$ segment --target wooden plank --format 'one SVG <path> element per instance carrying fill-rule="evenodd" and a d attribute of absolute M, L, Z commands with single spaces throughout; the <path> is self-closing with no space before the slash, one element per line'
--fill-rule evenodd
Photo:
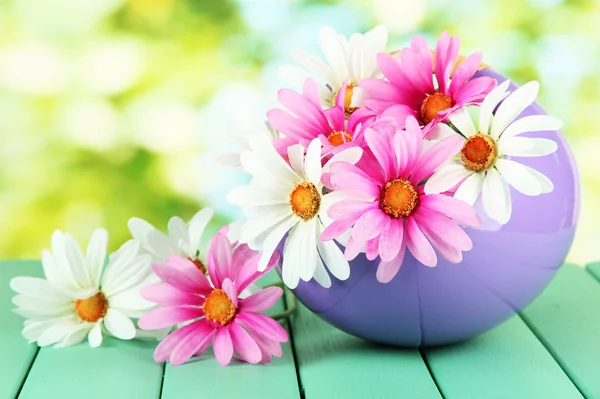
<path fill-rule="evenodd" d="M 11 262 L 0 262 L 0 300 L 0 374 L 2 382 L 0 386 L 0 398 L 10 398 L 16 396 L 27 373 L 37 351 L 37 345 L 28 343 L 21 335 L 24 319 L 11 311 L 15 306 L 10 302 L 15 293 L 9 287 L 9 281 L 14 277 L 22 275 L 39 277 L 43 275 L 40 261 L 11 261 Z"/>
<path fill-rule="evenodd" d="M 215 360 L 211 347 L 203 356 L 191 360 L 187 364 L 179 366 L 166 365 L 165 376 L 161 399 L 174 399 L 188 397 L 198 394 L 202 397 L 237 398 L 245 397 L 250 398 L 299 398 L 300 396 L 291 341 L 282 344 L 283 356 L 279 358 L 274 357 L 271 363 L 266 365 L 253 365 L 233 360 L 229 366 L 223 367 Z M 266 286 L 280 280 L 274 271 L 259 281 L 260 286 Z M 272 315 L 284 311 L 283 300 L 280 300 L 267 314 Z"/>
<path fill-rule="evenodd" d="M 586 398 L 600 398 L 600 286 L 597 281 L 582 268 L 566 264 L 557 274 L 554 280 L 538 299 L 522 312 L 522 316 L 525 321 L 551 353 Z"/>
<path fill-rule="evenodd" d="M 424 350 L 429 366 L 443 395 L 448 398 L 487 398 L 491 399 L 518 398 L 581 398 L 580 393 L 553 358 L 519 317 L 514 317 L 499 326 L 477 337 L 459 344 Z"/>
<path fill-rule="evenodd" d="M 373 344 L 345 333 L 336 329 L 313 314 L 304 305 L 299 305 L 298 313 L 292 318 L 295 351 L 299 369 L 301 383 L 306 398 L 310 399 L 327 398 L 437 398 L 441 397 L 433 380 L 417 349 L 403 349 Z"/>
<path fill-rule="evenodd" d="M 595 278 L 600 282 L 600 262 L 596 262 L 598 263 L 593 263 L 586 266 L 587 271 Z"/>

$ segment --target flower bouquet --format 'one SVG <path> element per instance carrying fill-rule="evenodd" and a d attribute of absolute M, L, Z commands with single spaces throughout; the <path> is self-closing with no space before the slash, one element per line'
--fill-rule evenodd
<path fill-rule="evenodd" d="M 258 266 L 261 271 L 275 252 L 282 255 L 280 271 L 284 282 L 308 308 L 345 331 L 374 341 L 409 346 L 440 344 L 464 339 L 490 328 L 521 309 L 541 291 L 563 261 L 571 245 L 578 212 L 578 179 L 570 150 L 560 131 L 561 121 L 546 114 L 535 101 L 540 87 L 536 80 L 518 86 L 483 63 L 481 53 L 459 56 L 459 38 L 443 32 L 433 49 L 422 36 L 413 37 L 409 47 L 386 53 L 387 30 L 380 26 L 364 34 L 353 34 L 349 39 L 324 26 L 319 35 L 324 59 L 304 52 L 294 53 L 302 68 L 287 66 L 281 72 L 303 88 L 298 92 L 284 87 L 276 95 L 283 108 L 267 111 L 268 128 L 251 136 L 248 149 L 240 154 L 239 163 L 252 178 L 250 184 L 233 189 L 227 199 L 242 208 L 248 219 L 241 227 L 241 241 L 263 254 Z"/>

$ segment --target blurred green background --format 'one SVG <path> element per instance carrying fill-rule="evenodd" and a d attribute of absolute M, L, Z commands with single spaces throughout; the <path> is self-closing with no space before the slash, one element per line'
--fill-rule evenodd
<path fill-rule="evenodd" d="M 414 33 L 423 33 L 432 43 L 445 28 L 461 36 L 461 53 L 483 50 L 484 61 L 520 83 L 537 78 L 543 86 L 539 99 L 548 112 L 566 121 L 564 131 L 578 159 L 583 185 L 583 200 L 581 224 L 569 260 L 580 263 L 600 258 L 596 232 L 600 230 L 600 133 L 593 118 L 600 112 L 600 2 L 596 0 L 356 0 L 352 1 L 166 0 L 3 0 L 0 5 L 0 258 L 39 258 L 41 250 L 48 247 L 52 231 L 58 228 L 72 233 L 84 244 L 96 226 L 104 226 L 111 232 L 111 250 L 129 238 L 126 223 L 130 216 L 142 217 L 163 229 L 172 214 L 188 219 L 203 205 L 212 205 L 219 211 L 212 228 L 239 216 L 239 211 L 226 206 L 225 193 L 245 177 L 203 161 L 201 155 L 221 151 L 233 111 L 255 112 L 259 116 L 275 104 L 275 91 L 284 84 L 276 73 L 278 66 L 291 61 L 289 50 L 296 47 L 318 53 L 317 29 L 327 23 L 342 33 L 363 32 L 382 22 L 390 30 L 389 50 L 405 45 Z"/>

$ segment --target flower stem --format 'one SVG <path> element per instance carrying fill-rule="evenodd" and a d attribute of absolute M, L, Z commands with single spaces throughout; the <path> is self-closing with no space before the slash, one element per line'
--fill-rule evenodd
<path fill-rule="evenodd" d="M 281 288 L 284 290 L 286 298 L 286 303 L 288 307 L 285 311 L 275 314 L 272 318 L 276 320 L 283 320 L 287 319 L 296 312 L 297 306 L 296 298 L 289 289 L 286 288 L 282 282 L 277 282 L 268 286 L 276 286 Z"/>

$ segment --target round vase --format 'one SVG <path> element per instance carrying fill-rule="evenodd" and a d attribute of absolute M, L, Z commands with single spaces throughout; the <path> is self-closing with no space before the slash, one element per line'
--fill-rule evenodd
<path fill-rule="evenodd" d="M 450 263 L 438 256 L 438 266 L 430 268 L 420 263 L 407 251 L 398 274 L 387 284 L 379 283 L 376 278 L 376 271 L 379 260 L 368 261 L 363 253 L 350 262 L 351 274 L 345 282 L 332 278 L 332 286 L 326 290 L 314 281 L 300 282 L 294 293 L 305 306 L 321 318 L 343 331 L 370 341 L 406 347 L 431 346 L 451 343 L 468 339 L 494 327 L 514 315 L 536 298 L 552 279 L 562 264 L 572 244 L 580 209 L 580 184 L 575 159 L 561 131 L 523 133 L 522 137 L 541 137 L 554 140 L 559 146 L 556 152 L 546 156 L 529 158 L 519 157 L 518 162 L 531 167 L 546 175 L 554 183 L 554 190 L 550 193 L 532 197 L 521 194 L 511 187 L 512 215 L 508 223 L 501 225 L 485 216 L 480 198 L 474 206 L 482 220 L 482 226 L 475 228 L 464 228 L 474 244 L 472 250 L 463 253 L 463 261 L 458 264 Z M 483 69 L 475 76 L 491 76 L 501 83 L 507 78 L 490 69 Z M 537 103 L 533 103 L 519 117 L 546 113 Z M 510 91 L 518 87 L 511 82 Z"/>

